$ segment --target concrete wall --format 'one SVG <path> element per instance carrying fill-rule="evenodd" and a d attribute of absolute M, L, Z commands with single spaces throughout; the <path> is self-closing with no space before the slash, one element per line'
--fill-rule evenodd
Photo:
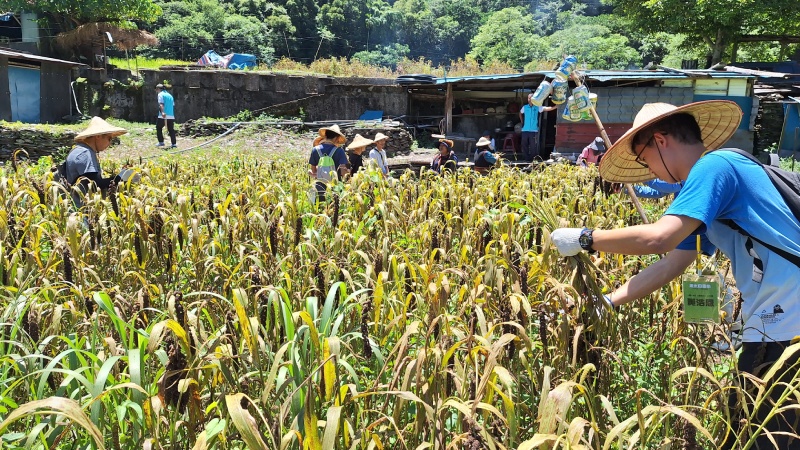
<path fill-rule="evenodd" d="M 89 88 L 80 92 L 80 103 L 89 105 L 87 98 L 96 98 L 95 93 L 100 92 L 101 101 L 90 105 L 89 114 L 109 116 L 134 121 L 154 122 L 158 111 L 156 85 L 165 82 L 171 86 L 169 91 L 175 99 L 175 113 L 177 122 L 204 117 L 225 118 L 246 110 L 277 115 L 300 115 L 300 109 L 307 120 L 355 120 L 367 109 L 384 111 L 384 115 L 398 116 L 407 113 L 407 92 L 390 79 L 339 78 L 323 76 L 299 76 L 220 70 L 183 70 L 165 71 L 141 70 L 143 83 L 130 83 L 128 71 L 113 71 L 109 75 L 121 81 L 117 84 L 108 82 L 101 70 L 83 70 L 82 75 L 89 81 Z"/>

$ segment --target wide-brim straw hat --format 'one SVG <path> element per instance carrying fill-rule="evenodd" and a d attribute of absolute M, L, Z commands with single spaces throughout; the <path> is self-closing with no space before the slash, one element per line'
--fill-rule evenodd
<path fill-rule="evenodd" d="M 334 124 L 333 126 L 320 128 L 318 133 L 320 138 L 323 138 L 318 142 L 321 142 L 326 139 L 326 131 L 331 131 L 337 134 L 338 136 L 334 141 L 336 145 L 340 145 L 346 142 L 346 137 L 341 131 L 338 125 Z M 316 140 L 315 141 L 315 146 L 319 145 Z"/>
<path fill-rule="evenodd" d="M 373 142 L 377 142 L 379 141 L 388 139 L 389 137 L 380 132 L 378 132 L 373 139 Z"/>
<path fill-rule="evenodd" d="M 100 117 L 95 116 L 91 120 L 89 126 L 82 132 L 75 136 L 74 141 L 81 142 L 87 138 L 94 136 L 109 134 L 113 137 L 117 137 L 127 133 L 126 129 L 114 126 L 110 124 Z"/>
<path fill-rule="evenodd" d="M 476 147 L 490 146 L 491 145 L 491 141 L 484 136 L 482 136 L 477 142 L 475 145 L 476 145 Z"/>
<path fill-rule="evenodd" d="M 356 134 L 353 140 L 347 147 L 349 150 L 366 147 L 366 146 L 371 145 L 374 141 L 366 138 L 359 134 Z"/>
<path fill-rule="evenodd" d="M 735 102 L 726 100 L 708 100 L 680 106 L 676 106 L 666 103 L 651 103 L 645 104 L 635 117 L 633 125 L 605 154 L 600 163 L 599 170 L 601 177 L 609 182 L 633 183 L 651 180 L 656 178 L 648 168 L 643 167 L 638 163 L 632 149 L 632 141 L 637 133 L 648 126 L 674 114 L 683 113 L 691 114 L 698 123 L 701 133 L 701 138 L 706 149 L 711 150 L 718 149 L 733 136 L 742 119 L 742 111 Z"/>

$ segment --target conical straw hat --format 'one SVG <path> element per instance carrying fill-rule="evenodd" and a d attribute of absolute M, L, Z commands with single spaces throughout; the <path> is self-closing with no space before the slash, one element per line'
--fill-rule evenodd
<path fill-rule="evenodd" d="M 653 103 L 645 104 L 636 116 L 633 125 L 606 153 L 600 163 L 599 170 L 601 177 L 610 182 L 633 183 L 651 180 L 655 178 L 648 168 L 643 167 L 637 162 L 631 146 L 633 139 L 639 131 L 660 120 L 678 113 L 687 113 L 693 115 L 699 126 L 703 143 L 707 150 L 714 150 L 719 148 L 733 136 L 742 119 L 742 111 L 735 102 L 726 100 L 711 100 L 687 104 L 682 106 L 676 106 L 666 103 Z"/>
<path fill-rule="evenodd" d="M 320 128 L 318 133 L 322 140 L 326 139 L 325 134 L 326 136 L 326 131 L 331 131 L 339 135 L 333 142 L 337 145 L 342 145 L 346 141 L 346 137 L 341 131 L 338 125 L 334 124 L 334 125 L 327 127 Z"/>
<path fill-rule="evenodd" d="M 109 134 L 115 137 L 128 133 L 126 129 L 114 126 L 110 124 L 100 117 L 95 116 L 91 120 L 89 126 L 82 132 L 75 136 L 74 141 L 81 142 L 87 138 L 93 136 Z"/>
<path fill-rule="evenodd" d="M 359 134 L 356 134 L 353 140 L 347 147 L 347 149 L 353 149 L 365 147 L 373 143 L 374 141 L 366 138 Z"/>

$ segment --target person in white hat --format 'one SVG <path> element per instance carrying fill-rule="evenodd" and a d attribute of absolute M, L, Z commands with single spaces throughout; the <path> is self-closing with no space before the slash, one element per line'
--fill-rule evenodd
<path fill-rule="evenodd" d="M 491 141 L 487 137 L 483 136 L 477 141 L 474 162 L 474 171 L 481 173 L 487 173 L 497 164 L 498 160 L 492 151 Z"/>
<path fill-rule="evenodd" d="M 389 175 L 388 162 L 387 155 L 384 148 L 389 137 L 380 132 L 378 132 L 373 139 L 375 146 L 369 153 L 369 157 L 376 163 L 384 178 Z"/>
<path fill-rule="evenodd" d="M 788 259 L 800 254 L 800 224 L 762 167 L 745 156 L 729 151 L 716 151 L 736 132 L 742 117 L 741 109 L 732 101 L 714 100 L 693 103 L 679 107 L 663 103 L 646 104 L 636 116 L 632 127 L 608 151 L 599 164 L 600 175 L 610 182 L 633 183 L 657 178 L 684 186 L 664 215 L 655 223 L 612 230 L 594 230 L 583 228 L 562 228 L 552 231 L 551 240 L 564 256 L 574 255 L 582 250 L 637 255 L 668 253 L 665 257 L 649 266 L 603 299 L 613 309 L 650 294 L 684 273 L 693 264 L 700 251 L 711 255 L 717 247 L 730 259 L 732 271 L 742 299 L 741 313 L 744 324 L 741 336 L 743 344 L 738 361 L 739 371 L 762 377 L 800 332 L 800 307 L 796 280 L 800 279 L 800 267 Z M 799 419 L 797 398 L 785 393 L 784 383 L 794 383 L 800 351 L 790 354 L 771 381 L 769 397 L 774 401 L 782 395 L 790 397 L 783 404 L 785 411 L 766 422 L 755 448 L 799 449 L 800 440 L 789 443 L 790 439 L 777 431 L 794 433 Z M 756 431 L 774 406 L 768 398 L 752 417 L 731 416 L 730 422 L 735 428 L 722 448 L 730 448 L 747 433 Z M 741 429 L 740 419 L 748 419 L 748 429 Z M 737 398 L 730 398 L 729 406 L 737 404 Z M 767 432 L 771 433 L 778 447 L 770 441 Z M 743 382 L 748 387 L 753 387 L 752 382 Z"/>
<path fill-rule="evenodd" d="M 349 152 L 348 158 L 349 160 L 349 170 L 351 175 L 353 175 L 359 171 L 363 166 L 363 159 L 362 155 L 368 145 L 373 144 L 373 141 L 364 137 L 360 134 L 356 134 L 352 142 L 346 147 Z"/>
<path fill-rule="evenodd" d="M 100 189 L 107 189 L 112 181 L 119 181 L 119 177 L 103 178 L 97 154 L 107 149 L 114 138 L 127 133 L 126 129 L 114 126 L 99 117 L 93 117 L 88 127 L 74 138 L 76 144 L 66 158 L 65 167 L 67 182 L 72 186 L 81 179 L 81 185 L 86 188 L 89 182 L 94 182 Z"/>
<path fill-rule="evenodd" d="M 347 167 L 348 161 L 344 150 L 342 147 L 346 141 L 346 137 L 341 131 L 338 125 L 333 125 L 329 127 L 324 127 L 319 130 L 319 135 L 315 140 L 309 159 L 310 173 L 316 180 L 317 200 L 324 201 L 324 195 L 327 188 L 327 184 L 339 178 L 336 176 L 343 176 L 349 173 Z"/>

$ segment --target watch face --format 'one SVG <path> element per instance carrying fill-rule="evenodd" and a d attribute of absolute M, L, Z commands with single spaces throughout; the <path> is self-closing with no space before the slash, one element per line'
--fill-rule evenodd
<path fill-rule="evenodd" d="M 579 244 L 583 249 L 588 251 L 592 250 L 593 241 L 592 234 L 592 230 L 584 230 L 579 237 Z"/>

